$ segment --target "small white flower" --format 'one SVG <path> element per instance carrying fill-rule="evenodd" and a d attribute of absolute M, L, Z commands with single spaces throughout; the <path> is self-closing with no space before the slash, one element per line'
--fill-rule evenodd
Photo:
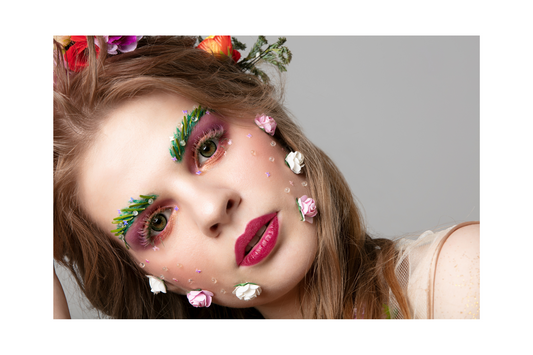
<path fill-rule="evenodd" d="M 160 292 L 166 293 L 166 286 L 163 280 L 160 279 L 156 277 L 149 275 L 146 276 L 149 278 L 149 283 L 151 288 L 151 292 L 155 294 L 157 294 Z"/>
<path fill-rule="evenodd" d="M 289 153 L 286 157 L 285 160 L 287 164 L 295 174 L 301 174 L 301 168 L 305 167 L 304 166 L 304 157 L 302 153 L 297 151 Z"/>
<path fill-rule="evenodd" d="M 261 287 L 259 285 L 251 283 L 246 283 L 237 285 L 236 286 L 233 292 L 240 300 L 243 300 L 248 301 L 260 295 L 262 291 Z"/>

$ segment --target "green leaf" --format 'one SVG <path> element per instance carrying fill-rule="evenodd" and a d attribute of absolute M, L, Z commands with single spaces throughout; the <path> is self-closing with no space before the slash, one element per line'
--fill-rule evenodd
<path fill-rule="evenodd" d="M 184 116 L 182 129 L 181 136 L 182 140 L 183 138 L 183 132 L 187 130 L 188 122 L 188 117 L 186 116 Z"/>
<path fill-rule="evenodd" d="M 232 37 L 232 44 L 234 49 L 239 50 L 244 50 L 246 49 L 246 45 L 243 43 L 239 41 L 234 37 Z"/>
<path fill-rule="evenodd" d="M 180 156 L 179 152 L 176 147 L 175 141 L 173 141 L 171 145 L 172 150 L 173 154 L 170 154 L 174 157 L 179 160 L 180 160 Z"/>
<path fill-rule="evenodd" d="M 140 195 L 140 198 L 150 200 L 148 199 L 153 199 L 157 198 L 157 195 Z"/>
<path fill-rule="evenodd" d="M 255 58 L 256 54 L 260 52 L 262 46 L 268 43 L 265 37 L 263 36 L 259 36 L 252 48 L 252 49 L 247 57 L 247 59 Z"/>
<path fill-rule="evenodd" d="M 127 228 L 128 227 L 121 227 L 123 228 L 119 228 L 114 230 L 109 231 L 112 233 L 117 233 L 121 234 L 119 233 Z"/>
<path fill-rule="evenodd" d="M 129 215 L 125 215 L 114 218 L 113 220 L 120 221 L 124 220 L 131 217 L 132 218 L 134 217 L 133 214 L 127 214 Z"/>
<path fill-rule="evenodd" d="M 136 203 L 132 204 L 129 206 L 130 208 L 134 207 L 143 206 L 147 205 L 147 202 L 139 202 L 141 203 Z M 153 198 L 152 196 L 151 198 Z"/>
<path fill-rule="evenodd" d="M 142 211 L 146 208 L 125 208 L 120 210 L 123 212 L 125 212 Z"/>
<path fill-rule="evenodd" d="M 264 82 L 269 82 L 268 75 L 260 69 L 256 67 L 257 63 L 264 61 L 276 67 L 281 72 L 287 72 L 286 65 L 290 63 L 292 59 L 292 54 L 288 48 L 284 45 L 286 41 L 286 37 L 279 37 L 277 41 L 269 46 L 265 36 L 258 36 L 257 39 L 248 55 L 236 64 L 243 72 L 248 72 L 260 78 Z M 235 42 L 234 49 L 238 47 L 240 42 L 236 41 Z M 264 50 L 262 47 L 266 45 L 268 45 Z"/>

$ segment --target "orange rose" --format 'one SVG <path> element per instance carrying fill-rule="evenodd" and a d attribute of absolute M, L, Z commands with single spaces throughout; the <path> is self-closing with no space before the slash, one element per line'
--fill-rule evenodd
<path fill-rule="evenodd" d="M 207 52 L 209 52 L 215 55 L 221 55 L 230 57 L 236 62 L 240 59 L 241 55 L 238 51 L 233 49 L 231 38 L 231 36 L 209 36 L 200 43 L 197 48 L 201 49 Z"/>

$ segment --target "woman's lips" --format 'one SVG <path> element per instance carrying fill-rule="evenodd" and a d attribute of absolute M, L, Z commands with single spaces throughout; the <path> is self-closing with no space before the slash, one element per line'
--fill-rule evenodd
<path fill-rule="evenodd" d="M 268 256 L 276 244 L 279 228 L 277 216 L 277 212 L 276 212 L 259 217 L 249 222 L 243 234 L 236 240 L 235 247 L 235 254 L 237 266 L 251 266 L 258 263 Z M 261 228 L 268 223 L 269 223 L 261 238 L 249 253 L 245 256 L 245 251 L 247 246 Z"/>

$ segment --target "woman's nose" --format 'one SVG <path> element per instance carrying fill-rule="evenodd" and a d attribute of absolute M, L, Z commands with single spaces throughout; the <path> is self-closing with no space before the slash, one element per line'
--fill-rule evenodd
<path fill-rule="evenodd" d="M 240 203 L 240 198 L 237 193 L 229 190 L 220 190 L 207 193 L 196 206 L 197 224 L 199 228 L 206 236 L 213 237 L 217 237 L 221 232 L 225 225 L 227 225 L 231 222 L 232 216 Z"/>

